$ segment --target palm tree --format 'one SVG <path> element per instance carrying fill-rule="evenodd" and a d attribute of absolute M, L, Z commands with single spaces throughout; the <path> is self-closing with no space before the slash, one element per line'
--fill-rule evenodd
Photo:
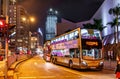
<path fill-rule="evenodd" d="M 84 28 L 89 29 L 96 29 L 100 31 L 102 35 L 102 33 L 103 29 L 107 27 L 105 26 L 103 26 L 102 21 L 102 19 L 94 19 L 96 18 L 93 19 L 94 23 L 93 24 L 89 23 L 85 24 L 83 24 Z"/>
<path fill-rule="evenodd" d="M 112 29 L 113 27 L 114 29 L 114 40 L 115 38 L 114 43 L 117 43 L 117 34 L 115 30 L 115 27 L 118 23 L 120 26 L 120 24 L 117 19 L 119 18 L 114 18 L 113 21 L 107 23 L 107 25 L 110 25 Z"/>
<path fill-rule="evenodd" d="M 83 24 L 84 28 L 89 29 L 94 29 L 93 24 L 89 23 L 85 24 Z"/>
<path fill-rule="evenodd" d="M 114 24 L 116 24 L 111 26 L 115 28 L 113 29 L 117 31 L 114 32 L 117 32 L 115 38 L 116 39 L 115 42 L 116 44 L 118 39 L 118 43 L 119 42 L 118 38 L 119 40 L 118 35 L 118 31 L 119 21 L 118 23 L 120 12 L 120 7 L 119 3 L 116 7 L 112 8 L 109 9 L 109 14 L 115 16 L 115 20 L 114 18 L 113 23 Z M 110 22 L 107 24 L 112 24 Z M 115 22 L 116 23 L 114 23 L 114 22 Z"/>
<path fill-rule="evenodd" d="M 106 29 L 106 26 L 103 26 L 102 21 L 102 19 L 94 19 L 93 18 L 94 22 L 93 26 L 101 32 L 102 32 L 105 27 Z"/>

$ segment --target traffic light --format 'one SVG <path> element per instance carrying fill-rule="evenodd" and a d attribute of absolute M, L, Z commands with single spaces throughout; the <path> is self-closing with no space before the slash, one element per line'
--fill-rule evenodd
<path fill-rule="evenodd" d="M 4 37 L 2 36 L 7 35 L 7 37 L 10 32 L 10 30 L 11 30 L 16 26 L 13 24 L 7 24 L 6 21 L 6 17 L 0 17 L 0 37 Z"/>
<path fill-rule="evenodd" d="M 0 17 L 0 28 L 4 28 L 6 25 L 6 21 L 5 17 Z"/>
<path fill-rule="evenodd" d="M 5 27 L 5 21 L 4 20 L 0 20 L 0 27 L 3 28 Z"/>
<path fill-rule="evenodd" d="M 6 17 L 0 17 L 0 37 L 1 37 L 5 36 L 3 35 L 6 34 Z"/>

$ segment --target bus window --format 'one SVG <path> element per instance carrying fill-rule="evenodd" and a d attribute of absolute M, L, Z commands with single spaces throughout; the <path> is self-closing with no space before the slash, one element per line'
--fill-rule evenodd
<path fill-rule="evenodd" d="M 79 58 L 80 53 L 79 49 L 76 49 L 76 58 Z"/>
<path fill-rule="evenodd" d="M 74 49 L 70 49 L 70 57 L 73 58 L 74 56 Z"/>
<path fill-rule="evenodd" d="M 102 55 L 100 50 L 98 49 L 92 49 L 88 50 L 85 50 L 81 53 L 83 53 L 83 59 L 99 59 L 103 57 L 100 55 Z"/>
<path fill-rule="evenodd" d="M 70 49 L 70 57 L 73 58 L 78 58 L 79 57 L 79 53 L 80 53 L 79 49 Z"/>
<path fill-rule="evenodd" d="M 102 58 L 100 50 L 96 49 L 94 49 L 95 56 L 94 54 L 95 58 L 96 59 Z"/>

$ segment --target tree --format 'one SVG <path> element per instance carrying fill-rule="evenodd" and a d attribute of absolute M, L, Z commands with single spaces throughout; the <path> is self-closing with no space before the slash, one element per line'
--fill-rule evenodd
<path fill-rule="evenodd" d="M 113 27 L 114 27 L 114 32 L 116 32 L 115 35 L 115 43 L 117 43 L 117 39 L 119 43 L 118 32 L 119 20 L 118 22 L 119 18 L 120 12 L 120 7 L 119 3 L 116 7 L 112 8 L 109 9 L 109 14 L 115 16 L 115 20 L 114 18 L 113 21 L 108 23 L 109 24 Z"/>
<path fill-rule="evenodd" d="M 117 32 L 115 31 L 115 27 L 116 25 L 120 25 L 120 22 L 118 22 L 118 18 L 114 18 L 113 21 L 107 23 L 107 25 L 110 25 L 112 29 L 113 27 L 114 29 L 114 40 L 115 38 L 114 43 L 118 42 L 117 41 L 116 39 L 117 39 L 116 35 L 117 37 Z"/>
<path fill-rule="evenodd" d="M 106 29 L 106 26 L 103 26 L 102 21 L 102 19 L 94 19 L 94 23 L 93 26 L 101 32 L 102 32 L 105 27 Z"/>
<path fill-rule="evenodd" d="M 89 23 L 85 24 L 83 24 L 84 28 L 90 29 L 94 29 L 93 24 Z"/>
<path fill-rule="evenodd" d="M 93 24 L 89 23 L 85 24 L 83 24 L 84 28 L 89 29 L 96 29 L 100 31 L 102 35 L 102 33 L 103 29 L 107 27 L 105 26 L 103 26 L 102 21 L 102 19 L 94 19 L 96 18 L 93 19 L 94 23 Z"/>

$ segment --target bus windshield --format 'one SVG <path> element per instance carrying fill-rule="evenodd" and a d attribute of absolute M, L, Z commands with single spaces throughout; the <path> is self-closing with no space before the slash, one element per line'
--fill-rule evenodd
<path fill-rule="evenodd" d="M 93 49 L 88 50 L 90 49 L 84 49 L 82 52 L 83 59 L 101 59 L 102 57 L 102 51 L 100 49 L 92 48 Z"/>

